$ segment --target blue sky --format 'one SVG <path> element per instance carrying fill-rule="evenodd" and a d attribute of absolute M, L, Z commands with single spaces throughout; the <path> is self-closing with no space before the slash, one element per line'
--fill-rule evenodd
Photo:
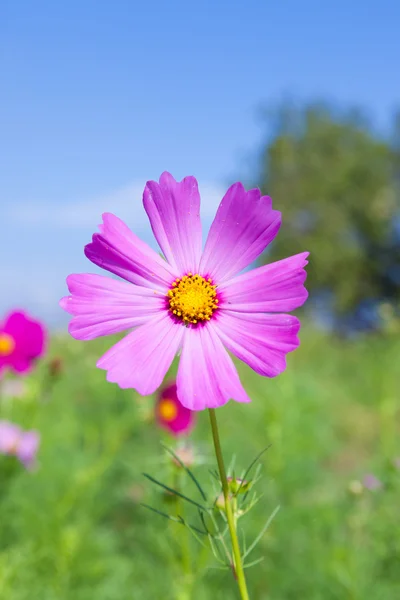
<path fill-rule="evenodd" d="M 64 321 L 56 300 L 65 292 L 64 278 L 69 272 L 96 271 L 83 256 L 83 245 L 88 242 L 105 209 L 120 215 L 139 234 L 150 237 L 140 199 L 144 182 L 169 169 L 178 179 L 188 174 L 197 175 L 204 198 L 204 219 L 209 222 L 226 184 L 236 179 L 250 178 L 264 131 L 257 114 L 259 107 L 290 94 L 299 99 L 326 98 L 340 103 L 366 106 L 380 129 L 387 125 L 393 109 L 399 104 L 400 4 L 393 0 L 337 2 L 259 0 L 206 2 L 151 1 L 144 3 L 125 0 L 71 0 L 67 2 L 16 0 L 0 5 L 0 221 L 0 270 L 1 280 L 0 315 L 13 306 L 25 307 L 56 325 Z"/>

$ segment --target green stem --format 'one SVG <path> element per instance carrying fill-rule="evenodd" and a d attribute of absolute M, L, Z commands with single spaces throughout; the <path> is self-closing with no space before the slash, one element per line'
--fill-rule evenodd
<path fill-rule="evenodd" d="M 249 600 L 249 596 L 246 583 L 237 534 L 235 520 L 229 495 L 229 489 L 218 431 L 218 427 L 216 418 L 215 409 L 209 409 L 209 413 L 214 445 L 220 476 L 225 503 L 227 520 L 230 533 L 234 560 L 234 568 L 237 581 L 242 600 Z"/>
<path fill-rule="evenodd" d="M 190 550 L 190 545 L 189 532 L 186 527 L 182 525 L 178 525 L 180 531 L 181 551 L 182 567 L 184 575 L 183 582 L 183 588 L 179 597 L 180 600 L 185 600 L 189 598 L 190 590 L 192 582 L 192 574 Z M 184 503 L 180 497 L 176 496 L 176 516 L 184 518 Z M 179 470 L 174 467 L 175 471 L 175 483 L 174 487 L 178 492 L 180 490 L 181 474 Z"/>
<path fill-rule="evenodd" d="M 191 574 L 190 544 L 189 535 L 188 529 L 184 526 L 180 526 L 181 528 L 181 538 L 182 542 L 181 546 L 182 550 L 182 562 L 183 570 L 186 576 L 190 578 Z M 178 514 L 182 517 L 184 517 L 184 507 L 182 499 L 178 499 Z"/>

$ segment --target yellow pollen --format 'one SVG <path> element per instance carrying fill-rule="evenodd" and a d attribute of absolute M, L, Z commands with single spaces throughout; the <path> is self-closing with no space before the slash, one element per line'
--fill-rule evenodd
<path fill-rule="evenodd" d="M 15 342 L 12 336 L 4 332 L 3 332 L 1 333 L 0 334 L 0 356 L 9 356 L 14 351 L 15 347 Z"/>
<path fill-rule="evenodd" d="M 212 278 L 206 279 L 197 274 L 188 273 L 188 274 L 175 280 L 167 294 L 170 309 L 173 314 L 180 318 L 186 324 L 191 323 L 196 324 L 200 321 L 209 321 L 218 306 L 218 301 L 216 291 L 217 286 L 212 284 Z"/>
<path fill-rule="evenodd" d="M 178 413 L 178 409 L 176 403 L 172 400 L 166 398 L 161 400 L 158 407 L 158 411 L 161 419 L 167 422 L 170 422 L 176 419 Z"/>

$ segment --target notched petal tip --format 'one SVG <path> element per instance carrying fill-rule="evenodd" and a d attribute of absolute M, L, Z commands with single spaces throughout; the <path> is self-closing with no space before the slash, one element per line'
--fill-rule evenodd
<path fill-rule="evenodd" d="M 281 211 L 273 209 L 271 209 L 271 213 L 274 217 L 274 219 L 273 224 L 277 224 L 280 227 L 282 223 L 282 215 Z"/>
<path fill-rule="evenodd" d="M 78 274 L 72 273 L 74 274 L 69 274 L 66 278 L 66 283 L 70 294 L 73 294 L 75 285 L 80 282 L 85 275 L 83 274 Z"/>
<path fill-rule="evenodd" d="M 59 306 L 64 310 L 67 312 L 68 312 L 68 305 L 69 301 L 71 298 L 71 296 L 65 296 L 59 300 Z"/>
<path fill-rule="evenodd" d="M 238 181 L 230 185 L 225 194 L 224 197 L 221 201 L 220 206 L 224 200 L 225 197 L 229 194 L 237 194 L 246 195 L 246 191 L 242 182 Z"/>
<path fill-rule="evenodd" d="M 170 183 L 177 183 L 177 181 L 170 172 L 166 171 L 165 171 L 160 175 L 159 180 L 160 185 L 166 184 L 167 185 Z"/>
<path fill-rule="evenodd" d="M 160 176 L 158 181 L 154 180 L 150 180 L 146 181 L 143 194 L 143 200 L 145 200 L 145 196 L 148 194 L 152 195 L 154 191 L 158 189 L 161 186 L 166 186 L 178 183 L 175 179 L 172 174 L 165 170 Z"/>
<path fill-rule="evenodd" d="M 296 255 L 297 256 L 303 261 L 302 264 L 298 265 L 303 267 L 305 266 L 310 262 L 307 260 L 310 254 L 310 252 L 309 251 L 305 251 Z"/>
<path fill-rule="evenodd" d="M 282 220 L 280 212 L 272 209 L 272 199 L 268 196 L 262 196 L 260 189 L 256 188 L 247 191 L 241 182 L 236 182 L 230 186 L 220 203 L 214 220 L 211 226 L 202 257 L 200 266 L 214 278 L 223 283 L 231 278 L 253 262 L 266 248 L 272 241 L 278 233 Z"/>
<path fill-rule="evenodd" d="M 269 374 L 268 373 L 268 378 L 272 378 L 271 379 L 275 378 L 281 374 L 286 370 L 287 366 L 287 359 L 285 354 L 284 356 L 282 356 L 279 362 L 279 364 L 273 365 Z"/>
<path fill-rule="evenodd" d="M 75 339 L 81 341 L 87 341 L 91 339 L 90 337 L 87 337 L 81 327 L 77 327 L 75 319 L 74 318 L 69 322 L 68 327 L 68 333 Z"/>

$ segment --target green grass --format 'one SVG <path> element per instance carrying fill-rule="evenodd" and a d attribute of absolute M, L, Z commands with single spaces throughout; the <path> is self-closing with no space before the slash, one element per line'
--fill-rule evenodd
<path fill-rule="evenodd" d="M 400 453 L 398 392 L 400 367 L 400 342 L 392 338 L 367 337 L 347 343 L 313 332 L 305 325 L 300 349 L 289 357 L 287 371 L 275 380 L 262 379 L 240 364 L 239 369 L 244 384 L 254 402 L 246 407 L 233 402 L 217 412 L 226 462 L 236 454 L 236 467 L 242 470 L 266 444 L 273 444 L 262 459 L 262 478 L 257 485 L 262 500 L 240 522 L 249 545 L 278 503 L 282 507 L 251 558 L 265 557 L 263 562 L 247 570 L 251 600 L 366 600 L 392 600 L 400 597 L 400 540 L 398 521 L 400 474 L 390 464 Z M 1 460 L 0 519 L 0 598 L 7 600 L 182 600 L 221 600 L 239 598 L 231 572 L 209 568 L 216 564 L 212 554 L 203 553 L 195 540 L 190 541 L 195 578 L 192 591 L 184 595 L 176 540 L 183 540 L 187 530 L 142 508 L 141 501 L 169 512 L 175 509 L 142 475 L 143 470 L 169 483 L 172 471 L 159 442 L 166 439 L 147 418 L 153 401 L 106 383 L 104 373 L 95 368 L 95 360 L 110 344 L 110 339 L 86 344 L 63 338 L 53 340 L 49 356 L 28 380 L 29 390 L 25 398 L 1 401 L 0 416 L 41 432 L 40 467 L 34 474 L 17 469 L 12 477 L 4 478 L 9 458 Z M 192 437 L 203 460 L 193 471 L 212 495 L 210 469 L 214 467 L 207 413 L 201 413 Z M 347 490 L 350 482 L 371 471 L 384 482 L 383 490 L 355 495 Z M 64 372 L 50 391 L 46 377 L 47 362 L 52 355 L 64 358 Z M 188 480 L 185 491 L 198 499 L 194 485 Z M 187 510 L 190 519 L 196 520 L 195 511 Z"/>

